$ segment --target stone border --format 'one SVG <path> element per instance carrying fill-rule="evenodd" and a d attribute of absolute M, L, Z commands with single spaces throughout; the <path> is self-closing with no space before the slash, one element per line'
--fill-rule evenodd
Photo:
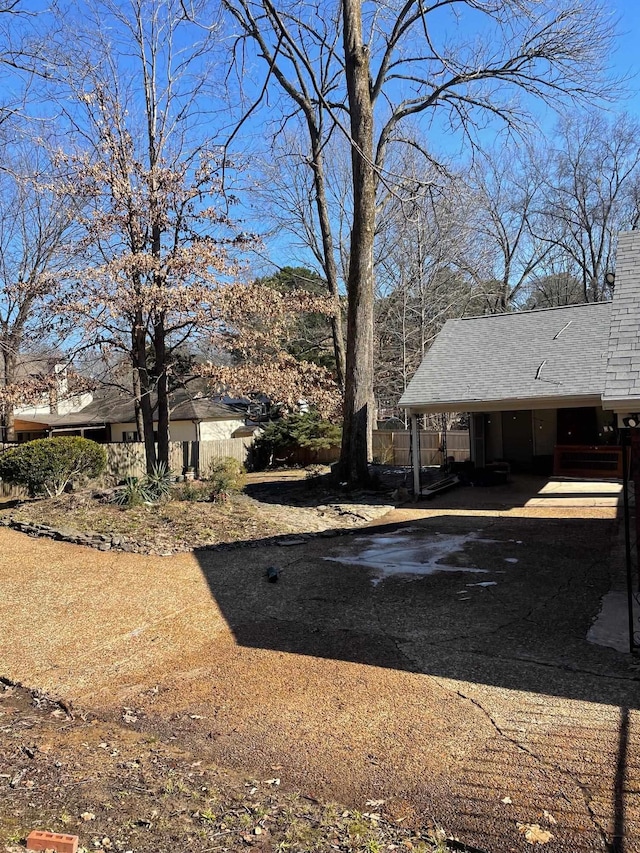
<path fill-rule="evenodd" d="M 69 528 L 56 528 L 49 525 L 22 521 L 10 518 L 0 518 L 0 526 L 11 528 L 28 535 L 92 547 L 102 551 L 107 551 L 114 547 L 121 547 L 127 543 L 123 537 L 117 535 L 111 536 L 91 532 L 85 533 Z"/>
<path fill-rule="evenodd" d="M 157 556 L 166 557 L 181 553 L 193 553 L 197 551 L 222 551 L 278 545 L 282 547 L 301 545 L 310 540 L 346 536 L 362 532 L 367 525 L 347 528 L 329 528 L 322 531 L 305 532 L 293 534 L 289 533 L 257 539 L 222 543 L 197 545 L 192 548 L 159 552 L 152 549 L 134 550 L 134 546 L 124 537 L 116 534 L 111 536 L 94 532 L 83 533 L 74 529 L 62 527 L 58 528 L 49 525 L 17 520 L 10 517 L 0 517 L 0 527 L 8 527 L 33 537 L 44 538 L 91 547 L 101 551 L 117 550 L 121 552 L 134 553 L 144 556 Z"/>

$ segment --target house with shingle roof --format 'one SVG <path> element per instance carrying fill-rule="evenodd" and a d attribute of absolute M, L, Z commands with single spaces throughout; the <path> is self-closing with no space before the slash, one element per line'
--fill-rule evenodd
<path fill-rule="evenodd" d="M 31 417 L 22 414 L 16 428 L 18 442 L 50 435 L 79 435 L 100 442 L 138 441 L 133 396 L 118 389 L 105 388 L 95 391 L 89 397 L 89 401 L 78 410 L 64 414 L 42 413 Z M 226 404 L 203 395 L 191 394 L 183 390 L 178 390 L 170 394 L 170 407 L 171 417 L 170 432 L 172 441 L 196 441 L 225 440 L 245 433 L 246 409 Z M 155 409 L 155 395 L 151 402 Z"/>
<path fill-rule="evenodd" d="M 506 462 L 514 469 L 557 475 L 621 477 L 621 451 L 616 436 L 625 419 L 640 412 L 640 231 L 620 234 L 613 301 L 450 320 L 443 327 L 399 401 L 411 417 L 414 454 L 414 483 L 419 489 L 418 464 L 418 417 L 423 413 L 469 412 L 471 457 L 477 468 Z"/>

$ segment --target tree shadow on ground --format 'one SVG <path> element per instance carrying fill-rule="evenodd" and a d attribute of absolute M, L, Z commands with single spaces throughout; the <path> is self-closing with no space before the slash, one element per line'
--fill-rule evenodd
<path fill-rule="evenodd" d="M 480 708 L 505 703 L 506 727 L 529 720 L 534 755 L 547 743 L 562 751 L 550 766 L 561 782 L 582 761 L 595 761 L 595 753 L 606 752 L 605 770 L 599 767 L 596 787 L 608 797 L 595 824 L 612 853 L 632 853 L 636 812 L 633 785 L 639 738 L 631 725 L 633 711 L 640 709 L 640 677 L 634 657 L 588 643 L 585 637 L 602 599 L 622 568 L 616 555 L 620 529 L 616 519 L 443 515 L 418 521 L 380 526 L 330 538 L 310 537 L 301 544 L 283 546 L 277 541 L 252 549 L 245 561 L 226 561 L 224 552 L 204 551 L 195 553 L 210 590 L 240 646 L 398 670 L 436 678 L 436 694 L 444 678 L 447 688 Z M 530 736 L 514 734 L 515 740 L 498 728 L 498 744 L 468 755 L 457 772 L 457 823 L 472 840 L 492 838 L 493 849 L 503 849 L 508 827 L 498 832 L 490 803 L 474 805 L 480 790 L 489 798 L 497 796 L 493 778 L 504 762 L 504 778 L 513 778 L 508 745 Z M 421 563 L 436 567 L 443 564 L 449 569 L 418 577 L 392 573 L 393 566 Z M 600 705 L 616 708 L 612 731 L 603 728 Z M 267 577 L 269 566 L 278 570 L 278 580 L 272 584 Z M 589 703 L 580 707 L 559 703 L 558 699 Z M 483 692 L 486 687 L 498 688 L 489 701 Z M 595 772 L 593 764 L 584 764 L 582 775 Z M 375 691 L 376 677 L 372 669 L 370 687 Z"/>
<path fill-rule="evenodd" d="M 410 497 L 408 489 L 411 484 L 411 469 L 380 466 L 371 466 L 374 488 L 349 491 L 341 487 L 331 475 L 287 477 L 248 483 L 245 489 L 247 495 L 261 502 L 295 506 L 313 507 L 331 503 L 367 505 L 402 504 L 407 508 L 430 510 L 506 510 L 528 506 L 533 500 L 537 505 L 552 508 L 561 500 L 569 506 L 579 498 L 583 505 L 601 505 L 605 502 L 615 502 L 617 495 L 611 490 L 620 486 L 614 481 L 595 481 L 577 486 L 570 481 L 552 480 L 543 476 L 520 474 L 511 476 L 507 483 L 491 485 L 473 485 L 469 483 L 459 483 L 449 490 L 438 493 L 432 498 L 424 496 L 414 502 Z M 436 470 L 431 470 L 424 483 L 435 481 L 440 476 Z M 544 489 L 549 485 L 553 486 L 553 490 Z"/>
<path fill-rule="evenodd" d="M 382 483 L 379 488 L 368 490 L 346 491 L 328 474 L 317 476 L 300 477 L 295 479 L 267 480 L 260 482 L 249 482 L 243 490 L 248 496 L 263 503 L 310 507 L 331 503 L 352 503 L 377 505 L 390 503 L 390 493 L 394 488 Z"/>
<path fill-rule="evenodd" d="M 586 642 L 587 631 L 612 583 L 611 544 L 618 525 L 614 520 L 443 515 L 421 521 L 364 529 L 331 538 L 316 536 L 301 540 L 289 536 L 251 544 L 245 561 L 226 560 L 226 549 L 199 550 L 194 552 L 212 594 L 239 645 L 392 668 L 594 702 L 640 708 L 640 685 L 632 656 Z M 431 561 L 432 573 L 422 577 L 393 574 L 379 581 L 377 570 L 391 571 L 403 562 Z M 268 568 L 277 570 L 277 583 L 267 580 Z M 447 564 L 449 571 L 438 571 L 438 562 Z M 373 559 L 379 567 L 366 566 Z"/>

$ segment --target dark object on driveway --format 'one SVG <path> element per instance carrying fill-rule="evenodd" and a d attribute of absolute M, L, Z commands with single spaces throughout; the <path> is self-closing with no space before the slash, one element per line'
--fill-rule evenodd
<path fill-rule="evenodd" d="M 273 566 L 269 566 L 266 571 L 267 578 L 269 582 L 274 583 L 278 581 L 280 572 L 280 568 Z"/>

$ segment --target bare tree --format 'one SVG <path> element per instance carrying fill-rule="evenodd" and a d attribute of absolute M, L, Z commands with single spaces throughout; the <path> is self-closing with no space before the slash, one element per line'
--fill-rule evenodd
<path fill-rule="evenodd" d="M 342 321 L 339 274 L 335 254 L 335 244 L 326 174 L 325 151 L 334 129 L 331 107 L 334 92 L 339 85 L 340 70 L 334 67 L 334 59 L 339 48 L 340 34 L 336 10 L 328 11 L 326 21 L 320 16 L 314 16 L 315 28 L 298 21 L 296 13 L 282 16 L 268 1 L 262 4 L 243 0 L 228 2 L 222 2 L 239 24 L 245 36 L 255 43 L 261 55 L 269 64 L 269 72 L 296 107 L 296 123 L 301 122 L 309 144 L 305 151 L 304 160 L 311 173 L 313 190 L 313 219 L 317 226 L 319 238 L 311 245 L 318 257 L 333 303 L 332 329 L 338 385 L 344 387 L 346 358 Z M 294 147 L 293 158 L 298 161 L 299 154 Z M 253 112 L 262 97 L 248 110 Z M 311 57 L 318 57 L 316 68 Z"/>
<path fill-rule="evenodd" d="M 169 388 L 173 352 L 205 321 L 208 291 L 237 270 L 229 248 L 247 242 L 231 227 L 221 195 L 221 162 L 218 152 L 198 127 L 212 92 L 207 88 L 215 33 L 199 30 L 186 20 L 179 0 L 131 0 L 125 3 L 97 0 L 94 5 L 83 4 L 83 24 L 76 18 L 65 31 L 65 43 L 58 46 L 56 76 L 60 84 L 59 103 L 67 135 L 59 157 L 66 167 L 68 184 L 76 187 L 86 207 L 83 242 L 77 245 L 74 261 L 79 281 L 74 300 L 66 306 L 82 322 L 89 344 L 118 350 L 130 360 L 138 432 L 144 441 L 148 470 L 158 462 L 169 465 Z M 153 429 L 157 419 L 157 451 Z M 158 399 L 154 413 L 152 394 Z"/>
<path fill-rule="evenodd" d="M 478 237 L 470 210 L 468 187 L 462 175 L 433 173 L 430 178 L 431 192 L 419 194 L 415 188 L 426 176 L 419 161 L 410 156 L 401 164 L 405 185 L 388 198 L 379 214 L 378 240 L 376 249 L 375 360 L 375 388 L 380 407 L 394 408 L 422 359 L 446 320 L 469 313 L 480 313 L 484 307 L 472 277 L 467 270 L 469 258 L 479 256 Z"/>
<path fill-rule="evenodd" d="M 0 171 L 0 416 L 5 441 L 15 441 L 13 408 L 48 390 L 51 376 L 20 372 L 20 359 L 27 347 L 31 353 L 45 345 L 53 348 L 60 342 L 61 330 L 59 311 L 59 300 L 62 288 L 63 250 L 76 210 L 72 195 L 65 196 L 53 190 L 53 169 L 40 145 L 23 143 L 17 150 L 4 150 L 3 167 Z"/>
<path fill-rule="evenodd" d="M 326 253 L 328 246 L 324 240 L 319 218 L 315 186 L 317 180 L 309 167 L 307 148 L 303 133 L 292 130 L 280 133 L 270 141 L 269 149 L 260 168 L 260 178 L 252 189 L 252 196 L 259 200 L 260 220 L 265 223 L 264 239 L 280 238 L 284 232 L 291 238 L 288 249 L 297 263 L 309 265 L 309 254 L 326 281 Z M 323 198 L 331 224 L 331 245 L 333 252 L 332 274 L 336 277 L 333 286 L 326 286 L 340 306 L 348 269 L 349 225 L 352 215 L 349 147 L 341 136 L 333 136 L 323 147 Z M 344 380 L 344 331 L 332 328 L 333 337 L 339 341 L 336 353 L 336 364 L 342 357 L 342 369 L 337 369 L 337 377 L 342 388 Z M 341 306 L 340 317 L 336 316 L 334 324 L 343 322 Z"/>
<path fill-rule="evenodd" d="M 482 250 L 478 252 L 476 247 L 468 258 L 467 269 L 475 281 L 477 291 L 484 300 L 483 310 L 495 313 L 514 309 L 525 303 L 530 279 L 549 255 L 553 247 L 540 235 L 540 208 L 542 203 L 544 180 L 528 146 L 522 148 L 512 145 L 494 149 L 474 159 L 468 178 L 468 196 L 466 208 L 469 225 L 475 229 Z"/>
<path fill-rule="evenodd" d="M 582 112 L 564 120 L 559 127 L 554 148 L 539 162 L 539 172 L 544 184 L 539 236 L 567 261 L 567 270 L 581 282 L 583 300 L 589 302 L 610 298 L 611 292 L 605 280 L 606 273 L 614 270 L 616 238 L 620 230 L 637 228 L 640 217 L 638 190 L 640 179 L 640 122 L 626 114 L 608 117 L 600 113 L 586 113 Z"/>
<path fill-rule="evenodd" d="M 601 93 L 599 73 L 613 33 L 597 0 L 550 2 L 535 0 L 447 0 L 426 6 L 416 1 L 367 6 L 360 0 L 342 0 L 338 10 L 331 6 L 277 4 L 274 0 L 223 0 L 240 29 L 238 44 L 251 41 L 266 64 L 268 77 L 262 92 L 273 79 L 307 120 L 311 169 L 317 169 L 327 137 L 337 129 L 347 137 L 351 146 L 353 212 L 350 233 L 346 369 L 341 467 L 346 481 L 366 481 L 371 450 L 371 430 L 374 418 L 373 367 L 374 246 L 376 226 L 376 189 L 380 180 L 390 183 L 394 177 L 384 171 L 389 145 L 402 140 L 402 127 L 410 117 L 427 116 L 462 134 L 476 146 L 478 125 L 496 119 L 513 129 L 522 126 L 527 110 L 513 99 L 518 92 L 555 104 L 566 98 L 585 99 Z M 459 25 L 463 15 L 473 15 L 473 33 Z"/>
<path fill-rule="evenodd" d="M 529 295 L 525 306 L 527 310 L 565 306 L 575 304 L 580 304 L 584 303 L 582 282 L 569 272 L 563 271 L 559 264 L 557 271 L 540 271 L 532 278 L 528 290 Z M 553 270 L 553 264 L 549 269 Z"/>

